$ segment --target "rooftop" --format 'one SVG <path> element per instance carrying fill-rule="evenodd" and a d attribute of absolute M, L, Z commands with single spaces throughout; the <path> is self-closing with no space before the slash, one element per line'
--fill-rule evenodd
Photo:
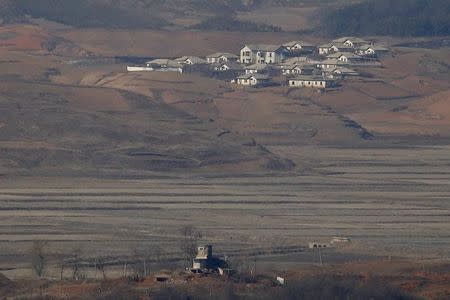
<path fill-rule="evenodd" d="M 279 45 L 263 44 L 247 44 L 249 45 L 244 45 L 242 48 L 246 46 L 252 50 L 255 51 L 269 51 L 273 52 L 278 50 L 284 46 Z"/>

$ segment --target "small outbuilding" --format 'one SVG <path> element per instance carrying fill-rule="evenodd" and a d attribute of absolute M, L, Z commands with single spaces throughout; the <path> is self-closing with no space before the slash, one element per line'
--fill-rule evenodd
<path fill-rule="evenodd" d="M 298 88 L 312 88 L 323 89 L 332 87 L 336 85 L 336 81 L 333 79 L 320 76 L 296 76 L 298 77 L 288 79 L 288 85 L 289 87 Z"/>
<path fill-rule="evenodd" d="M 270 77 L 266 75 L 262 74 L 254 73 L 256 74 L 244 74 L 237 77 L 233 80 L 230 82 L 237 84 L 245 86 L 254 86 L 252 87 L 261 86 L 266 86 L 270 84 Z"/>

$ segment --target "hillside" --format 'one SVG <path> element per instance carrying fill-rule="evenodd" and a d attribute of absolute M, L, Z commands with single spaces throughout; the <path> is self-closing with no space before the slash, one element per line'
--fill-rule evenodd
<path fill-rule="evenodd" d="M 280 28 L 270 20 L 264 20 L 264 22 L 247 20 L 238 20 L 235 16 L 242 12 L 252 12 L 259 9 L 269 8 L 301 8 L 305 5 L 317 7 L 323 4 L 340 3 L 348 0 L 325 0 L 321 1 L 301 0 L 292 1 L 284 0 L 171 0 L 164 1 L 158 0 L 82 0 L 78 1 L 64 0 L 57 1 L 49 0 L 34 1 L 30 0 L 0 0 L 0 23 L 24 22 L 28 17 L 35 18 L 41 18 L 77 27 L 128 28 L 166 28 L 177 27 L 188 28 L 200 24 L 196 29 L 217 30 L 276 31 Z"/>

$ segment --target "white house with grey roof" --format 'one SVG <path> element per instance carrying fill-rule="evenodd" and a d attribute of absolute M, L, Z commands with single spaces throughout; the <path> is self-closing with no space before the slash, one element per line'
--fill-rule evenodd
<path fill-rule="evenodd" d="M 206 56 L 206 58 L 207 62 L 211 64 L 217 63 L 221 63 L 231 61 L 235 61 L 235 62 L 239 60 L 239 56 L 238 56 L 234 54 L 223 52 L 218 52 L 220 53 L 216 53 Z"/>
<path fill-rule="evenodd" d="M 284 43 L 283 46 L 290 52 L 294 54 L 297 53 L 309 52 L 313 52 L 316 48 L 317 47 L 312 44 L 307 42 L 301 41 L 289 41 L 291 42 Z"/>
<path fill-rule="evenodd" d="M 349 52 L 336 52 L 338 53 L 329 54 L 327 57 L 327 58 L 332 59 L 337 59 L 341 61 L 350 63 L 351 62 L 358 62 L 362 60 L 364 60 L 364 58 L 356 54 Z"/>
<path fill-rule="evenodd" d="M 280 45 L 268 45 L 264 44 L 258 45 L 249 44 L 243 46 L 240 50 L 240 62 L 244 64 L 256 64 L 254 63 L 263 64 L 273 64 L 281 62 L 284 58 L 286 53 L 286 49 Z"/>
<path fill-rule="evenodd" d="M 215 71 L 223 72 L 230 71 L 241 71 L 243 70 L 243 66 L 239 63 L 234 61 L 230 61 L 226 62 L 223 62 L 215 64 L 214 63 L 214 67 L 213 67 Z"/>
<path fill-rule="evenodd" d="M 344 44 L 351 47 L 355 48 L 361 45 L 368 44 L 370 43 L 358 37 L 342 37 L 331 41 L 334 43 L 339 43 Z"/>
<path fill-rule="evenodd" d="M 298 76 L 294 78 L 289 78 L 288 81 L 288 85 L 289 87 L 298 88 L 312 88 L 323 89 L 335 86 L 336 85 L 336 81 L 334 79 L 320 76 L 307 76 L 301 75 L 303 76 Z"/>
<path fill-rule="evenodd" d="M 370 56 L 380 56 L 389 52 L 391 51 L 387 48 L 381 46 L 375 45 L 363 45 L 362 47 L 361 45 L 357 51 L 357 52 L 359 55 Z"/>
<path fill-rule="evenodd" d="M 173 60 L 176 62 L 180 64 L 193 65 L 206 64 L 207 62 L 207 61 L 199 57 L 195 56 L 184 56 Z"/>
<path fill-rule="evenodd" d="M 270 77 L 266 75 L 257 73 L 255 74 L 245 74 L 237 76 L 236 78 L 231 81 L 233 83 L 245 86 L 254 86 L 252 87 L 259 86 L 264 86 L 269 84 L 270 82 Z"/>

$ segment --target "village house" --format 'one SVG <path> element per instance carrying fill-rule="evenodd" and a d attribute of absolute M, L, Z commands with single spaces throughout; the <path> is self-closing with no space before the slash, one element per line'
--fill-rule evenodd
<path fill-rule="evenodd" d="M 358 72 L 352 69 L 344 67 L 336 67 L 336 68 L 329 70 L 327 70 L 322 73 L 324 77 L 325 76 L 328 76 L 332 78 L 344 78 L 350 76 L 359 76 Z"/>
<path fill-rule="evenodd" d="M 355 48 L 365 44 L 369 44 L 368 42 L 362 39 L 355 37 L 342 37 L 332 41 L 333 43 L 337 43 L 344 44 L 353 48 Z"/>
<path fill-rule="evenodd" d="M 287 65 L 281 66 L 282 74 L 285 75 L 312 75 L 315 69 L 315 66 L 307 64 L 302 64 L 304 65 L 299 64 L 296 64 L 292 65 Z"/>
<path fill-rule="evenodd" d="M 184 56 L 173 60 L 176 62 L 180 64 L 192 65 L 207 64 L 207 61 L 201 58 L 194 56 Z"/>
<path fill-rule="evenodd" d="M 362 47 L 361 45 L 357 51 L 357 54 L 367 56 L 374 56 L 379 57 L 390 52 L 390 50 L 386 48 L 381 46 L 371 45 L 363 45 Z"/>
<path fill-rule="evenodd" d="M 335 53 L 327 55 L 327 58 L 332 59 L 337 59 L 343 62 L 350 63 L 356 63 L 366 59 L 356 54 L 349 52 L 338 52 L 336 53 Z"/>
<path fill-rule="evenodd" d="M 320 55 L 326 55 L 330 53 L 330 48 L 334 45 L 330 43 L 326 43 L 326 44 L 321 45 L 318 47 L 318 51 Z"/>
<path fill-rule="evenodd" d="M 177 72 L 182 73 L 183 71 L 183 66 L 178 63 L 170 59 L 154 59 L 154 60 L 146 62 L 146 67 L 150 70 L 156 71 L 171 72 Z"/>
<path fill-rule="evenodd" d="M 206 56 L 206 61 L 211 64 L 228 62 L 231 61 L 237 62 L 239 60 L 239 56 L 229 53 L 216 53 Z"/>
<path fill-rule="evenodd" d="M 337 67 L 344 67 L 349 65 L 348 62 L 345 62 L 341 60 L 334 58 L 328 58 L 323 61 L 318 63 L 317 66 L 319 68 L 324 70 L 329 69 L 333 69 Z"/>
<path fill-rule="evenodd" d="M 346 44 L 338 43 L 333 43 L 329 50 L 331 50 L 328 52 L 335 52 L 333 53 L 340 52 L 354 52 L 354 48 L 353 47 Z"/>
<path fill-rule="evenodd" d="M 250 65 L 244 67 L 245 73 L 246 74 L 264 73 L 265 73 L 269 70 L 269 66 L 266 64 L 262 64 L 259 63 Z"/>
<path fill-rule="evenodd" d="M 240 71 L 244 70 L 243 66 L 239 63 L 234 61 L 227 61 L 229 62 L 224 62 L 216 64 L 213 67 L 215 71 L 223 72 L 230 71 Z"/>
<path fill-rule="evenodd" d="M 257 73 L 255 74 L 246 74 L 240 75 L 230 82 L 237 84 L 245 86 L 254 86 L 252 87 L 261 86 L 265 86 L 269 84 L 270 82 L 270 77 L 266 75 Z"/>
<path fill-rule="evenodd" d="M 303 76 L 298 76 L 294 78 L 289 78 L 288 81 L 288 86 L 291 87 L 303 87 L 312 88 L 323 89 L 335 86 L 336 84 L 335 80 L 331 78 L 328 78 L 320 76 L 313 76 L 301 75 Z"/>
<path fill-rule="evenodd" d="M 283 45 L 291 54 L 304 53 L 312 53 L 316 48 L 313 44 L 301 41 L 293 41 L 283 44 Z"/>
<path fill-rule="evenodd" d="M 286 49 L 280 45 L 244 45 L 240 51 L 240 62 L 244 64 L 256 64 L 254 63 L 263 64 L 272 64 L 281 62 L 284 58 L 286 53 Z"/>

